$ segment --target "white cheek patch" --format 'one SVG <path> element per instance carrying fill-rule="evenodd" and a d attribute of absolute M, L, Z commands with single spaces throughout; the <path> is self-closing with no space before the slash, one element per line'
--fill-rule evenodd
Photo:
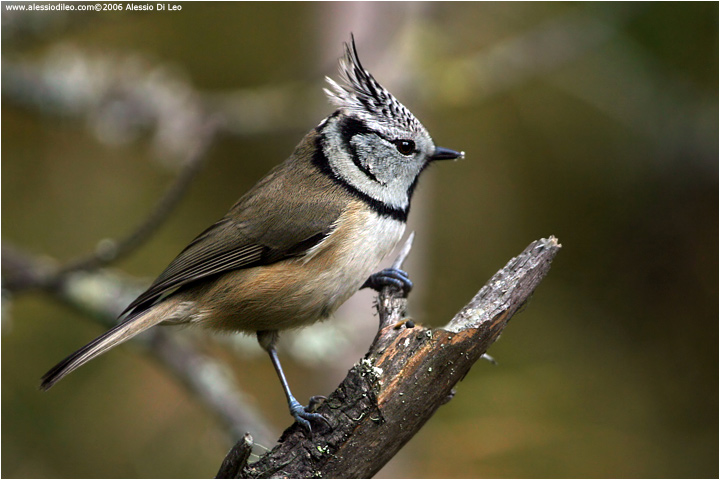
<path fill-rule="evenodd" d="M 334 174 L 356 190 L 389 207 L 405 210 L 409 204 L 408 192 L 422 169 L 422 159 L 403 156 L 381 138 L 372 134 L 358 134 L 353 136 L 348 146 L 339 128 L 337 119 L 332 119 L 325 126 L 322 132 L 324 136 L 323 151 L 328 163 Z"/>

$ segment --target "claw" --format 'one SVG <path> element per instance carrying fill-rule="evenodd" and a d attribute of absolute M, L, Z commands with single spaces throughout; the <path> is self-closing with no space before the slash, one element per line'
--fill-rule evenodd
<path fill-rule="evenodd" d="M 394 268 L 386 268 L 386 269 L 371 275 L 362 286 L 361 288 L 371 288 L 379 292 L 386 286 L 392 287 L 402 292 L 403 296 L 407 296 L 413 287 L 413 283 L 411 282 L 407 273 L 401 270 Z"/>
<path fill-rule="evenodd" d="M 292 398 L 289 403 L 290 412 L 297 422 L 299 424 L 308 432 L 312 432 L 312 429 L 310 421 L 322 421 L 329 427 L 331 426 L 329 421 L 321 414 L 309 412 L 307 408 L 303 406 L 296 400 Z"/>
<path fill-rule="evenodd" d="M 314 412 L 327 400 L 327 396 L 317 395 L 310 398 L 308 405 L 305 409 L 306 412 Z"/>

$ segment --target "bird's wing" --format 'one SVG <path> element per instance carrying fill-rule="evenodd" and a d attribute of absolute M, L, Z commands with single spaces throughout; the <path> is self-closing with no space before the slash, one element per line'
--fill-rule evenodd
<path fill-rule="evenodd" d="M 262 180 L 232 207 L 227 215 L 200 234 L 177 256 L 144 293 L 131 303 L 123 313 L 143 311 L 162 297 L 189 283 L 231 270 L 266 265 L 294 256 L 300 256 L 319 243 L 333 231 L 345 205 L 332 194 L 333 187 L 331 182 L 302 168 L 287 169 L 288 164 L 283 164 Z"/>

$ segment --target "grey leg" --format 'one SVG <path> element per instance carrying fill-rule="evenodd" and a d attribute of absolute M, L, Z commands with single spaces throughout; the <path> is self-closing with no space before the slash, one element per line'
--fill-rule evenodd
<path fill-rule="evenodd" d="M 275 344 L 279 336 L 278 331 L 258 331 L 257 335 L 259 343 L 268 353 L 282 386 L 287 399 L 290 412 L 297 422 L 301 425 L 308 431 L 312 431 L 310 421 L 323 421 L 329 426 L 329 422 L 325 417 L 319 414 L 306 411 L 306 408 L 299 403 L 292 394 L 283 371 L 276 351 Z"/>

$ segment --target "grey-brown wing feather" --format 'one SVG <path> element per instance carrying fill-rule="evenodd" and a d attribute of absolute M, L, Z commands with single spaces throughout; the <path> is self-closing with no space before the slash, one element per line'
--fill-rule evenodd
<path fill-rule="evenodd" d="M 170 264 L 144 293 L 131 303 L 123 313 L 142 311 L 160 298 L 189 283 L 231 270 L 270 264 L 289 257 L 301 255 L 330 234 L 345 206 L 338 195 L 332 195 L 335 185 L 317 172 L 308 164 L 301 164 L 292 158 L 274 170 L 238 201 L 224 217 L 195 238 Z"/>
<path fill-rule="evenodd" d="M 153 303 L 160 297 L 190 282 L 228 270 L 250 266 L 259 261 L 262 256 L 263 246 L 254 243 L 242 237 L 227 237 L 223 235 L 227 221 L 223 219 L 212 226 L 200 235 L 184 250 L 179 254 L 151 285 L 148 289 L 130 304 L 123 313 L 127 313 L 137 308 L 141 310 Z M 224 240 L 221 245 L 220 239 Z"/>

